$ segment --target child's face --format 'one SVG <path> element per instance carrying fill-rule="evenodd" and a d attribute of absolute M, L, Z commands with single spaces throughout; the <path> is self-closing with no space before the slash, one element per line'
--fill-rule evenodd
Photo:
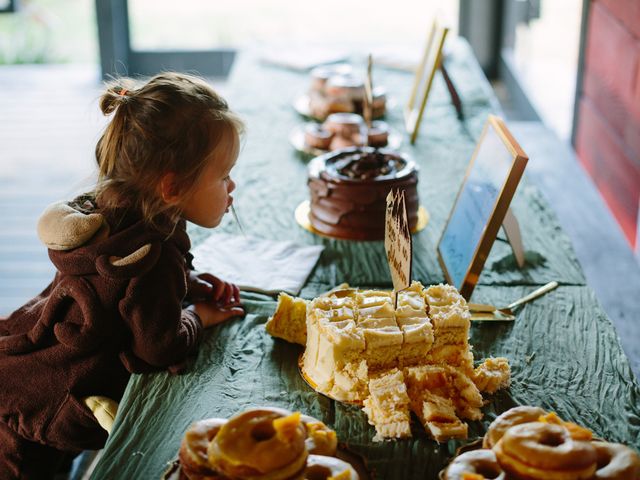
<path fill-rule="evenodd" d="M 238 155 L 238 138 L 231 140 L 235 145 L 225 150 L 229 153 L 225 155 L 218 155 L 218 158 L 211 156 L 201 175 L 195 184 L 193 194 L 183 207 L 182 212 L 183 218 L 193 223 L 206 228 L 211 228 L 219 225 L 225 213 L 229 211 L 233 201 L 231 194 L 235 188 L 235 184 L 229 175 L 235 163 Z"/>

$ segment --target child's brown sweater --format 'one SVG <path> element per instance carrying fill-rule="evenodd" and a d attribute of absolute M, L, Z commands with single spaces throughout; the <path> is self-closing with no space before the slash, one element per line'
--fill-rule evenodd
<path fill-rule="evenodd" d="M 79 203 L 55 204 L 46 211 L 39 223 L 39 234 L 49 247 L 49 255 L 57 270 L 54 280 L 43 292 L 0 323 L 0 419 L 24 438 L 64 450 L 97 449 L 103 445 L 107 436 L 81 401 L 86 396 L 101 395 L 117 400 L 121 398 L 131 373 L 179 367 L 196 348 L 202 331 L 201 322 L 195 313 L 180 307 L 187 293 L 189 239 L 183 222 L 169 235 L 148 226 L 136 215 L 122 211 L 99 212 L 90 200 Z"/>

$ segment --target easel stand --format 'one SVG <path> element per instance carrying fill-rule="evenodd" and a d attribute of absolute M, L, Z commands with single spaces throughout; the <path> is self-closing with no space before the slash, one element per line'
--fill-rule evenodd
<path fill-rule="evenodd" d="M 525 253 L 521 233 L 517 219 L 509 207 L 502 224 L 502 227 L 506 233 L 507 240 L 510 245 L 519 268 L 523 268 L 525 263 Z"/>
<path fill-rule="evenodd" d="M 439 67 L 442 74 L 451 98 L 452 103 L 456 110 L 459 120 L 464 120 L 464 114 L 460 97 L 450 76 L 449 75 L 445 66 L 445 58 L 443 57 Z"/>

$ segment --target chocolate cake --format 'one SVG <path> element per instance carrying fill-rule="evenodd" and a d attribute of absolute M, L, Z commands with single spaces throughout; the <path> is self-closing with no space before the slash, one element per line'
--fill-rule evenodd
<path fill-rule="evenodd" d="M 329 153 L 315 158 L 309 165 L 309 177 L 308 181 L 311 197 L 309 218 L 313 228 L 320 233 L 339 238 L 358 240 L 384 240 L 386 197 L 391 189 L 405 190 L 405 198 L 410 228 L 414 229 L 417 225 L 419 203 L 417 190 L 418 174 L 415 164 L 404 156 L 390 150 L 367 147 L 353 147 Z"/>

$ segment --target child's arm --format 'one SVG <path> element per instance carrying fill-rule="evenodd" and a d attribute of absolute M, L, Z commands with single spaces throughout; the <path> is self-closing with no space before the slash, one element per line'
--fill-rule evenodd
<path fill-rule="evenodd" d="M 197 313 L 205 328 L 215 325 L 236 316 L 243 316 L 245 312 L 239 303 L 228 304 L 223 306 L 214 304 L 207 302 L 198 302 L 189 306 L 188 309 L 191 309 Z"/>
<path fill-rule="evenodd" d="M 241 306 L 240 300 L 239 289 L 236 285 L 223 281 L 217 277 L 209 273 L 199 273 L 194 271 L 190 271 L 188 277 L 188 289 L 187 298 L 195 303 L 188 308 L 195 311 L 200 318 L 205 328 L 222 322 L 234 316 L 240 316 L 244 315 L 244 311 Z"/>
<path fill-rule="evenodd" d="M 129 352 L 125 352 L 126 357 L 133 356 L 154 367 L 165 367 L 181 363 L 197 349 L 202 331 L 202 322 L 194 310 L 182 310 L 182 302 L 186 294 L 186 276 L 183 257 L 177 249 L 168 242 L 152 247 L 161 249 L 156 262 L 148 271 L 131 279 L 127 288 L 126 295 L 119 305 L 120 314 L 132 333 L 132 338 Z"/>
<path fill-rule="evenodd" d="M 187 291 L 187 300 L 193 302 L 211 302 L 215 304 L 225 305 L 237 303 L 239 304 L 240 300 L 239 289 L 237 285 L 224 281 L 209 273 L 202 273 L 191 270 L 189 271 Z"/>

